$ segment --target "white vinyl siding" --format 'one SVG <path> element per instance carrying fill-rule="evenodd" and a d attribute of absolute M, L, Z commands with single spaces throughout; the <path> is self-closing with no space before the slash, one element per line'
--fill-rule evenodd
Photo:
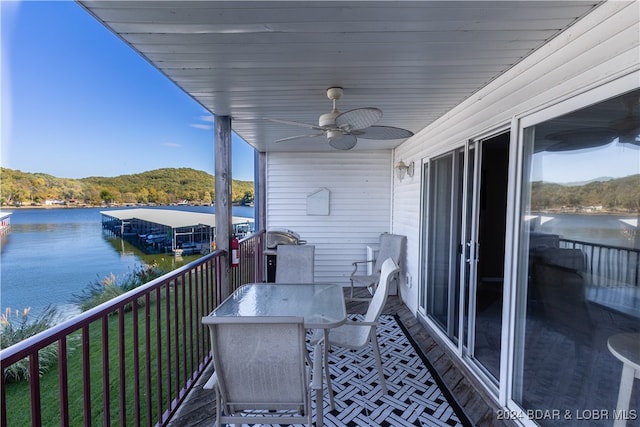
<path fill-rule="evenodd" d="M 393 206 L 393 232 L 408 235 L 408 252 L 407 267 L 414 283 L 418 283 L 419 261 L 420 199 L 421 162 L 456 147 L 463 146 L 466 140 L 508 127 L 513 120 L 616 79 L 635 73 L 635 79 L 640 85 L 638 51 L 640 44 L 638 2 L 608 2 L 595 10 L 558 37 L 554 39 L 412 138 L 401 145 L 394 151 L 394 161 L 416 161 L 416 175 L 407 182 L 395 182 Z M 402 290 L 403 299 L 413 311 L 417 310 L 418 292 L 416 285 Z"/>
<path fill-rule="evenodd" d="M 311 153 L 267 153 L 267 228 L 286 228 L 300 234 L 300 238 L 316 246 L 315 257 L 315 281 L 320 282 L 334 282 L 348 284 L 353 262 L 366 260 L 366 246 L 377 243 L 379 234 L 390 231 L 391 215 L 391 151 L 352 152 L 343 151 Z M 329 215 L 307 215 L 307 197 L 321 189 L 329 190 Z"/>

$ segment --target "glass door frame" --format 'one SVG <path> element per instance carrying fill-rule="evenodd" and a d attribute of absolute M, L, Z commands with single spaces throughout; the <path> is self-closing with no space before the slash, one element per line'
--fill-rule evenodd
<path fill-rule="evenodd" d="M 516 187 L 513 179 L 515 168 L 515 162 L 514 157 L 517 153 L 517 135 L 513 132 L 515 122 L 513 121 L 494 128 L 477 136 L 466 143 L 465 188 L 465 203 L 471 204 L 464 209 L 470 209 L 470 217 L 464 227 L 468 229 L 462 237 L 466 239 L 464 244 L 469 246 L 469 257 L 460 259 L 463 266 L 469 265 L 469 273 L 464 267 L 465 275 L 462 285 L 463 289 L 462 299 L 467 291 L 469 303 L 466 312 L 461 311 L 461 321 L 465 321 L 465 339 L 464 347 L 458 348 L 460 353 L 470 368 L 481 380 L 484 385 L 498 398 L 504 389 L 502 383 L 507 374 L 505 353 L 508 323 L 506 323 L 509 293 L 507 283 L 508 261 L 511 256 L 511 249 L 509 231 L 512 226 L 510 203 L 507 203 L 505 235 L 505 245 L 504 268 L 502 322 L 500 360 L 500 373 L 497 381 L 474 355 L 475 346 L 476 318 L 476 302 L 479 254 L 480 193 L 483 185 L 482 178 L 483 146 L 485 142 L 504 134 L 509 133 L 509 168 L 507 188 L 508 196 Z M 473 153 L 473 172 L 470 171 L 470 153 Z"/>
<path fill-rule="evenodd" d="M 439 153 L 422 160 L 421 205 L 421 244 L 420 256 L 421 264 L 418 312 L 431 324 L 435 326 L 435 330 L 468 365 L 473 372 L 491 391 L 496 397 L 501 391 L 500 383 L 507 377 L 504 352 L 500 351 L 500 380 L 496 381 L 474 357 L 473 352 L 475 345 L 475 299 L 477 282 L 479 200 L 481 187 L 482 145 L 484 141 L 505 133 L 510 132 L 509 153 L 509 176 L 508 191 L 515 191 L 515 185 L 511 178 L 515 169 L 513 158 L 516 152 L 516 136 L 513 130 L 514 121 L 487 131 L 445 152 Z M 451 227 L 460 227 L 460 240 L 456 243 L 460 249 L 456 260 L 459 270 L 459 282 L 458 305 L 457 340 L 453 341 L 446 330 L 428 316 L 428 275 L 425 270 L 428 266 L 429 252 L 430 196 L 432 183 L 429 172 L 433 166 L 433 162 L 447 155 L 453 155 L 454 179 L 462 179 L 461 194 L 455 195 L 461 203 L 462 215 L 460 224 L 452 224 Z M 505 348 L 506 325 L 505 321 L 508 293 L 505 289 L 502 317 L 503 321 L 502 336 L 502 349 Z M 506 240 L 512 226 L 511 213 L 507 205 L 507 229 L 504 236 Z M 505 258 L 509 258 L 510 245 L 507 239 L 505 251 Z M 459 166 L 459 156 L 463 156 L 463 166 L 461 172 Z M 508 270 L 505 259 L 505 287 Z M 461 187 L 453 185 L 454 192 Z"/>
<path fill-rule="evenodd" d="M 458 355 L 468 354 L 467 350 L 469 343 L 473 343 L 473 334 L 469 334 L 469 322 L 474 320 L 467 320 L 468 306 L 475 307 L 471 297 L 469 305 L 466 300 L 469 277 L 476 277 L 476 267 L 467 270 L 466 266 L 474 264 L 477 258 L 477 211 L 479 192 L 477 184 L 479 180 L 479 148 L 481 139 L 467 140 L 464 144 L 422 160 L 422 178 L 421 203 L 422 210 L 421 231 L 421 252 L 420 257 L 423 267 L 420 272 L 420 282 L 418 312 L 428 319 L 428 283 L 425 271 L 429 257 L 429 228 L 431 185 L 430 172 L 433 162 L 448 155 L 452 155 L 452 192 L 457 192 L 460 186 L 455 183 L 462 179 L 461 194 L 454 194 L 453 198 L 459 200 L 462 217 L 461 223 L 451 224 L 451 227 L 459 227 L 459 241 L 454 242 L 460 249 L 456 257 L 452 257 L 455 261 L 459 270 L 459 293 L 455 296 L 458 300 L 457 327 L 457 343 L 454 343 Z M 443 332 L 443 338 L 452 341 L 446 332 L 438 328 L 438 332 Z M 471 216 L 466 215 L 471 206 Z M 462 170 L 460 170 L 460 163 L 462 155 Z M 450 319 L 453 314 L 449 313 Z"/>
<path fill-rule="evenodd" d="M 434 162 L 450 158 L 451 170 L 449 178 L 450 194 L 450 213 L 460 212 L 460 196 L 458 191 L 460 180 L 465 178 L 460 176 L 459 170 L 460 160 L 464 160 L 464 146 L 459 146 L 455 148 L 423 160 L 422 165 L 423 175 L 421 193 L 421 245 L 420 258 L 421 262 L 418 312 L 433 324 L 437 333 L 441 333 L 441 337 L 447 341 L 452 341 L 459 350 L 462 341 L 460 337 L 460 295 L 455 295 L 454 291 L 460 291 L 452 288 L 460 284 L 460 279 L 456 270 L 460 261 L 458 248 L 462 242 L 453 238 L 460 231 L 461 227 L 456 216 L 452 217 L 447 232 L 449 248 L 448 255 L 449 262 L 446 274 L 448 286 L 447 293 L 447 301 L 446 326 L 431 316 L 429 308 L 434 302 L 429 300 L 430 274 L 428 270 L 431 255 L 429 249 L 431 245 L 430 238 L 430 229 L 432 222 L 431 201 L 434 189 L 431 175 L 434 171 Z M 451 307 L 458 308 L 458 313 L 451 313 Z"/>
<path fill-rule="evenodd" d="M 526 170 L 524 147 L 525 129 L 552 119 L 638 88 L 637 75 L 630 74 L 616 80 L 605 83 L 586 92 L 574 94 L 536 111 L 513 117 L 511 125 L 512 132 L 511 137 L 508 196 L 508 205 L 505 256 L 505 281 L 511 284 L 504 289 L 504 301 L 506 309 L 503 313 L 503 350 L 501 354 L 501 373 L 498 400 L 501 405 L 515 411 L 523 410 L 515 400 L 521 392 L 515 384 L 520 376 L 519 371 L 522 367 L 524 352 L 522 341 L 517 338 L 524 335 L 525 322 L 520 318 L 523 304 L 526 304 L 526 293 L 519 288 L 527 273 L 527 265 L 520 258 L 520 246 L 528 243 L 523 240 L 521 218 L 523 195 L 522 185 Z"/>
<path fill-rule="evenodd" d="M 465 144 L 464 156 L 465 156 L 463 193 L 462 197 L 463 203 L 463 216 L 461 238 L 462 251 L 460 257 L 461 276 L 460 315 L 461 335 L 465 338 L 461 343 L 459 350 L 465 357 L 472 358 L 475 345 L 475 317 L 470 315 L 476 311 L 476 302 L 475 297 L 477 285 L 478 243 L 478 222 L 479 188 L 481 165 L 481 140 L 468 140 Z"/>

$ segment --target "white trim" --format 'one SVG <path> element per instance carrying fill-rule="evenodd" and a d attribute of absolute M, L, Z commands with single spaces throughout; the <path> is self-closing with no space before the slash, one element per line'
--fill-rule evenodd
<path fill-rule="evenodd" d="M 511 123 L 511 133 L 509 161 L 507 212 L 505 236 L 506 241 L 505 251 L 503 300 L 502 335 L 501 342 L 503 347 L 500 363 L 500 383 L 498 399 L 501 405 L 506 407 L 512 393 L 515 339 L 515 323 L 516 293 L 514 287 L 510 284 L 517 283 L 514 271 L 517 271 L 517 254 L 514 252 L 519 243 L 518 223 L 515 219 L 519 211 L 520 202 L 522 151 L 521 147 L 522 135 L 518 120 L 514 117 Z"/>
<path fill-rule="evenodd" d="M 501 355 L 501 377 L 498 400 L 501 405 L 511 410 L 524 412 L 522 407 L 513 399 L 516 363 L 517 341 L 516 336 L 524 330 L 516 331 L 518 325 L 523 329 L 526 325 L 518 316 L 517 310 L 519 297 L 517 286 L 522 267 L 518 262 L 520 243 L 520 226 L 519 215 L 521 211 L 524 158 L 524 129 L 623 94 L 640 87 L 640 72 L 636 71 L 619 79 L 563 99 L 554 104 L 522 116 L 514 118 L 512 124 L 513 133 L 510 160 L 509 191 L 507 226 L 507 246 L 505 250 L 505 284 L 504 293 L 503 332 L 502 341 L 505 351 Z M 523 418 L 519 423 L 525 426 L 537 426 L 536 422 Z"/>
<path fill-rule="evenodd" d="M 586 91 L 582 91 L 564 98 L 551 105 L 547 105 L 528 113 L 520 115 L 520 124 L 522 128 L 529 127 L 586 107 L 601 102 L 605 100 L 636 89 L 640 88 L 640 70 L 638 70 L 626 75 L 617 80 L 606 83 L 598 87 Z"/>

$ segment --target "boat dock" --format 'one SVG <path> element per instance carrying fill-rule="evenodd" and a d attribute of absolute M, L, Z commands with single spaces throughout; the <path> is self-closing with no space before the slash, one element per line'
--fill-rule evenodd
<path fill-rule="evenodd" d="M 11 226 L 10 217 L 12 213 L 10 212 L 0 212 L 0 237 L 4 237 L 6 235 L 10 232 Z"/>
<path fill-rule="evenodd" d="M 132 209 L 101 211 L 103 230 L 125 239 L 139 247 L 147 253 L 166 253 L 171 252 L 177 255 L 199 253 L 207 253 L 215 248 L 215 214 L 203 213 L 166 209 L 153 209 L 138 208 Z M 234 235 L 240 238 L 254 230 L 254 218 L 232 217 Z"/>

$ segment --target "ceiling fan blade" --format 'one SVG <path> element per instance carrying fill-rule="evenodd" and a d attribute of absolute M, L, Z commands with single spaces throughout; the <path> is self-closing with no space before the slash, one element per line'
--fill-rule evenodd
<path fill-rule="evenodd" d="M 593 127 L 589 128 L 584 128 L 555 132 L 544 136 L 544 138 L 554 142 L 545 148 L 545 151 L 554 152 L 566 151 L 599 147 L 611 143 L 617 136 L 616 132 L 610 129 L 603 127 Z"/>
<path fill-rule="evenodd" d="M 372 126 L 361 130 L 356 133 L 358 136 L 365 139 L 382 140 L 405 139 L 415 135 L 411 131 L 404 129 L 395 127 L 387 126 Z"/>
<path fill-rule="evenodd" d="M 289 121 L 277 119 L 270 119 L 270 118 L 266 120 L 268 120 L 277 123 L 296 126 L 303 127 L 316 130 L 324 131 L 325 129 L 317 125 L 310 124 L 292 121 Z"/>
<path fill-rule="evenodd" d="M 347 111 L 336 116 L 335 121 L 335 125 L 348 131 L 364 129 L 369 127 L 378 122 L 382 118 L 383 114 L 380 109 L 372 107 L 368 107 L 364 108 L 360 108 Z"/>
<path fill-rule="evenodd" d="M 283 138 L 274 141 L 272 142 L 277 143 L 289 141 L 299 139 L 311 138 L 315 137 L 324 136 L 324 134 L 312 134 L 308 135 L 299 135 Z"/>
<path fill-rule="evenodd" d="M 349 150 L 353 148 L 356 144 L 357 140 L 356 136 L 350 134 L 346 134 L 341 136 L 333 138 L 329 138 L 329 145 L 335 149 L 344 150 Z"/>
<path fill-rule="evenodd" d="M 627 116 L 625 118 L 612 121 L 609 125 L 609 128 L 621 132 L 634 132 L 638 129 L 640 129 L 640 117 Z"/>

